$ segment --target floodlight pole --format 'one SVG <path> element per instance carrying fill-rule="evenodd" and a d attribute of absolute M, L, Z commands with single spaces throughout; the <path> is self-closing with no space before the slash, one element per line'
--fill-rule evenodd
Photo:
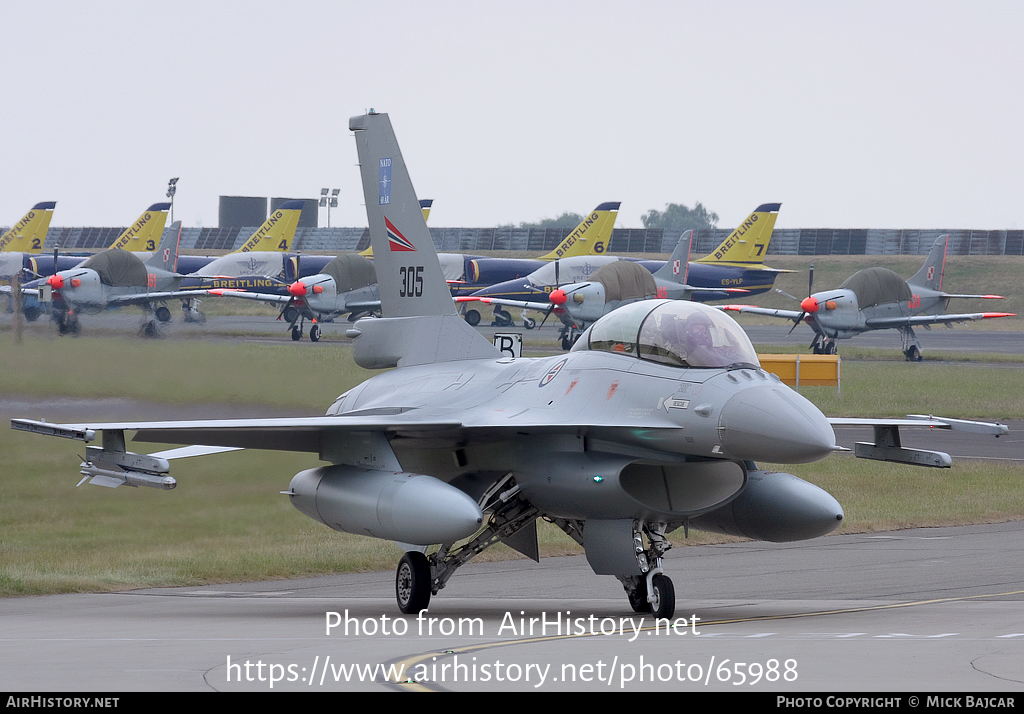
<path fill-rule="evenodd" d="M 338 206 L 338 196 L 340 192 L 340 189 L 321 188 L 321 195 L 318 206 L 322 208 L 327 207 L 327 227 L 330 227 L 330 208 Z"/>
<path fill-rule="evenodd" d="M 176 192 L 176 184 L 180 178 L 176 178 L 169 179 L 168 188 L 166 195 L 170 200 L 170 222 L 173 223 L 173 206 L 174 196 Z"/>

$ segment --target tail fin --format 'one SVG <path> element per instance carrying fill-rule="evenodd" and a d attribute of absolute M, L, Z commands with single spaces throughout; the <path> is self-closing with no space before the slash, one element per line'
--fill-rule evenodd
<path fill-rule="evenodd" d="M 691 249 L 693 230 L 684 231 L 668 262 L 653 274 L 655 279 L 670 281 L 686 285 L 689 259 Z"/>
<path fill-rule="evenodd" d="M 134 252 L 151 252 L 156 251 L 161 241 L 171 203 L 158 203 L 152 205 L 143 212 L 134 224 L 122 233 L 109 247 Z"/>
<path fill-rule="evenodd" d="M 702 263 L 719 263 L 740 266 L 761 265 L 764 260 L 781 203 L 760 204 L 711 254 L 696 261 Z"/>
<path fill-rule="evenodd" d="M 923 266 L 914 276 L 907 281 L 909 284 L 937 291 L 941 291 L 945 260 L 949 236 L 943 235 L 936 239 Z"/>
<path fill-rule="evenodd" d="M 170 272 L 176 272 L 176 266 L 181 234 L 181 221 L 176 221 L 171 225 L 169 230 L 163 231 L 160 242 L 155 252 L 149 258 L 144 261 L 147 267 L 156 268 Z"/>
<path fill-rule="evenodd" d="M 40 253 L 44 245 L 48 228 L 56 202 L 38 202 L 25 216 L 0 237 L 0 251 L 17 251 L 25 253 Z"/>
<path fill-rule="evenodd" d="M 421 199 L 419 202 L 425 222 L 428 220 L 433 199 Z M 358 254 L 371 260 L 373 256 L 373 248 L 372 245 Z"/>
<path fill-rule="evenodd" d="M 379 114 L 372 111 L 368 114 L 350 118 L 349 128 L 355 135 L 383 318 L 359 320 L 350 334 L 354 333 L 353 355 L 357 363 L 365 367 L 401 366 L 467 359 L 494 358 L 501 354 L 458 315 L 396 138 L 387 114 Z"/>
<path fill-rule="evenodd" d="M 290 200 L 284 202 L 276 209 L 272 213 L 259 229 L 235 252 L 265 251 L 270 252 L 287 252 L 291 250 L 291 246 L 301 214 L 301 210 L 304 204 L 303 200 Z"/>
<path fill-rule="evenodd" d="M 607 251 L 618 210 L 621 202 L 607 202 L 601 204 L 583 219 L 580 223 L 562 242 L 558 247 L 549 253 L 539 258 L 541 260 L 551 261 L 577 255 L 596 255 L 603 254 Z"/>

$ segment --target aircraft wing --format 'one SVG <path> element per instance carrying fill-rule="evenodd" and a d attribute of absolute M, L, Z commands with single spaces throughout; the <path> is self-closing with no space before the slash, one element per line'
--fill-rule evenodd
<path fill-rule="evenodd" d="M 31 295 L 38 296 L 40 291 L 39 289 L 35 288 L 21 288 L 20 292 L 24 295 Z M 10 285 L 0 285 L 0 294 L 10 294 L 12 291 Z"/>
<path fill-rule="evenodd" d="M 717 307 L 723 310 L 762 315 L 787 319 L 797 321 L 803 313 L 800 311 L 766 308 L 749 305 L 725 305 Z"/>
<path fill-rule="evenodd" d="M 322 439 L 326 436 L 357 432 L 394 432 L 406 434 L 461 428 L 462 423 L 455 421 L 417 421 L 411 418 L 403 419 L 400 414 L 374 414 L 355 417 L 324 416 L 299 418 L 268 418 L 213 420 L 99 423 L 94 425 L 76 424 L 61 424 L 23 419 L 12 419 L 12 429 L 88 442 L 95 440 L 97 432 L 114 432 L 135 431 L 134 441 L 216 447 L 251 448 L 320 453 Z"/>
<path fill-rule="evenodd" d="M 502 298 L 478 297 L 468 296 L 454 297 L 455 302 L 472 302 L 476 301 L 488 304 L 496 304 L 535 310 L 545 312 L 552 308 L 553 303 L 549 302 L 544 303 L 540 302 L 524 301 Z"/>
<path fill-rule="evenodd" d="M 947 453 L 902 447 L 899 427 L 925 427 L 997 436 L 1008 434 L 1008 427 L 1004 424 L 963 420 L 927 415 L 909 415 L 904 419 L 894 418 L 879 419 L 871 418 L 828 418 L 833 428 L 852 427 L 873 427 L 874 442 L 855 442 L 854 453 L 855 457 L 925 466 L 947 468 L 951 466 L 952 460 Z"/>
<path fill-rule="evenodd" d="M 291 296 L 279 295 L 266 293 L 243 291 L 245 290 L 217 288 L 206 291 L 208 294 L 220 297 L 232 297 L 267 302 L 287 303 L 293 299 Z"/>
<path fill-rule="evenodd" d="M 153 301 L 184 297 L 193 297 L 199 295 L 209 294 L 210 290 L 194 290 L 162 291 L 115 296 L 108 298 L 108 306 L 141 305 L 149 303 Z"/>
<path fill-rule="evenodd" d="M 909 326 L 920 326 L 936 324 L 948 324 L 956 322 L 974 321 L 984 319 L 1015 316 L 1015 314 L 1009 313 L 986 312 L 984 313 L 967 313 L 955 314 L 951 313 L 913 316 L 907 317 L 873 318 L 866 320 L 866 326 L 873 329 L 895 328 Z"/>

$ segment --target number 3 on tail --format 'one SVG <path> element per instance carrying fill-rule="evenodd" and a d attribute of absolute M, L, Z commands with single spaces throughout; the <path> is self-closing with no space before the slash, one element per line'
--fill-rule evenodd
<path fill-rule="evenodd" d="M 400 287 L 400 297 L 422 297 L 423 293 L 423 266 L 400 267 L 401 282 Z"/>

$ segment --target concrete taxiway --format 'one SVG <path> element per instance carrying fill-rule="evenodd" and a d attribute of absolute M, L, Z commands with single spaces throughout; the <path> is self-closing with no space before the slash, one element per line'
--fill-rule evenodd
<path fill-rule="evenodd" d="M 667 555 L 666 570 L 675 582 L 678 606 L 669 628 L 631 612 L 615 579 L 593 575 L 584 557 L 471 564 L 459 571 L 421 617 L 400 615 L 394 603 L 392 572 L 350 574 L 298 580 L 0 600 L 0 689 L 26 691 L 331 691 L 354 690 L 549 691 L 944 692 L 1019 692 L 1024 684 L 1024 574 L 1018 555 L 1024 551 L 1024 521 L 997 524 L 833 536 L 792 544 L 744 543 L 676 548 Z"/>

